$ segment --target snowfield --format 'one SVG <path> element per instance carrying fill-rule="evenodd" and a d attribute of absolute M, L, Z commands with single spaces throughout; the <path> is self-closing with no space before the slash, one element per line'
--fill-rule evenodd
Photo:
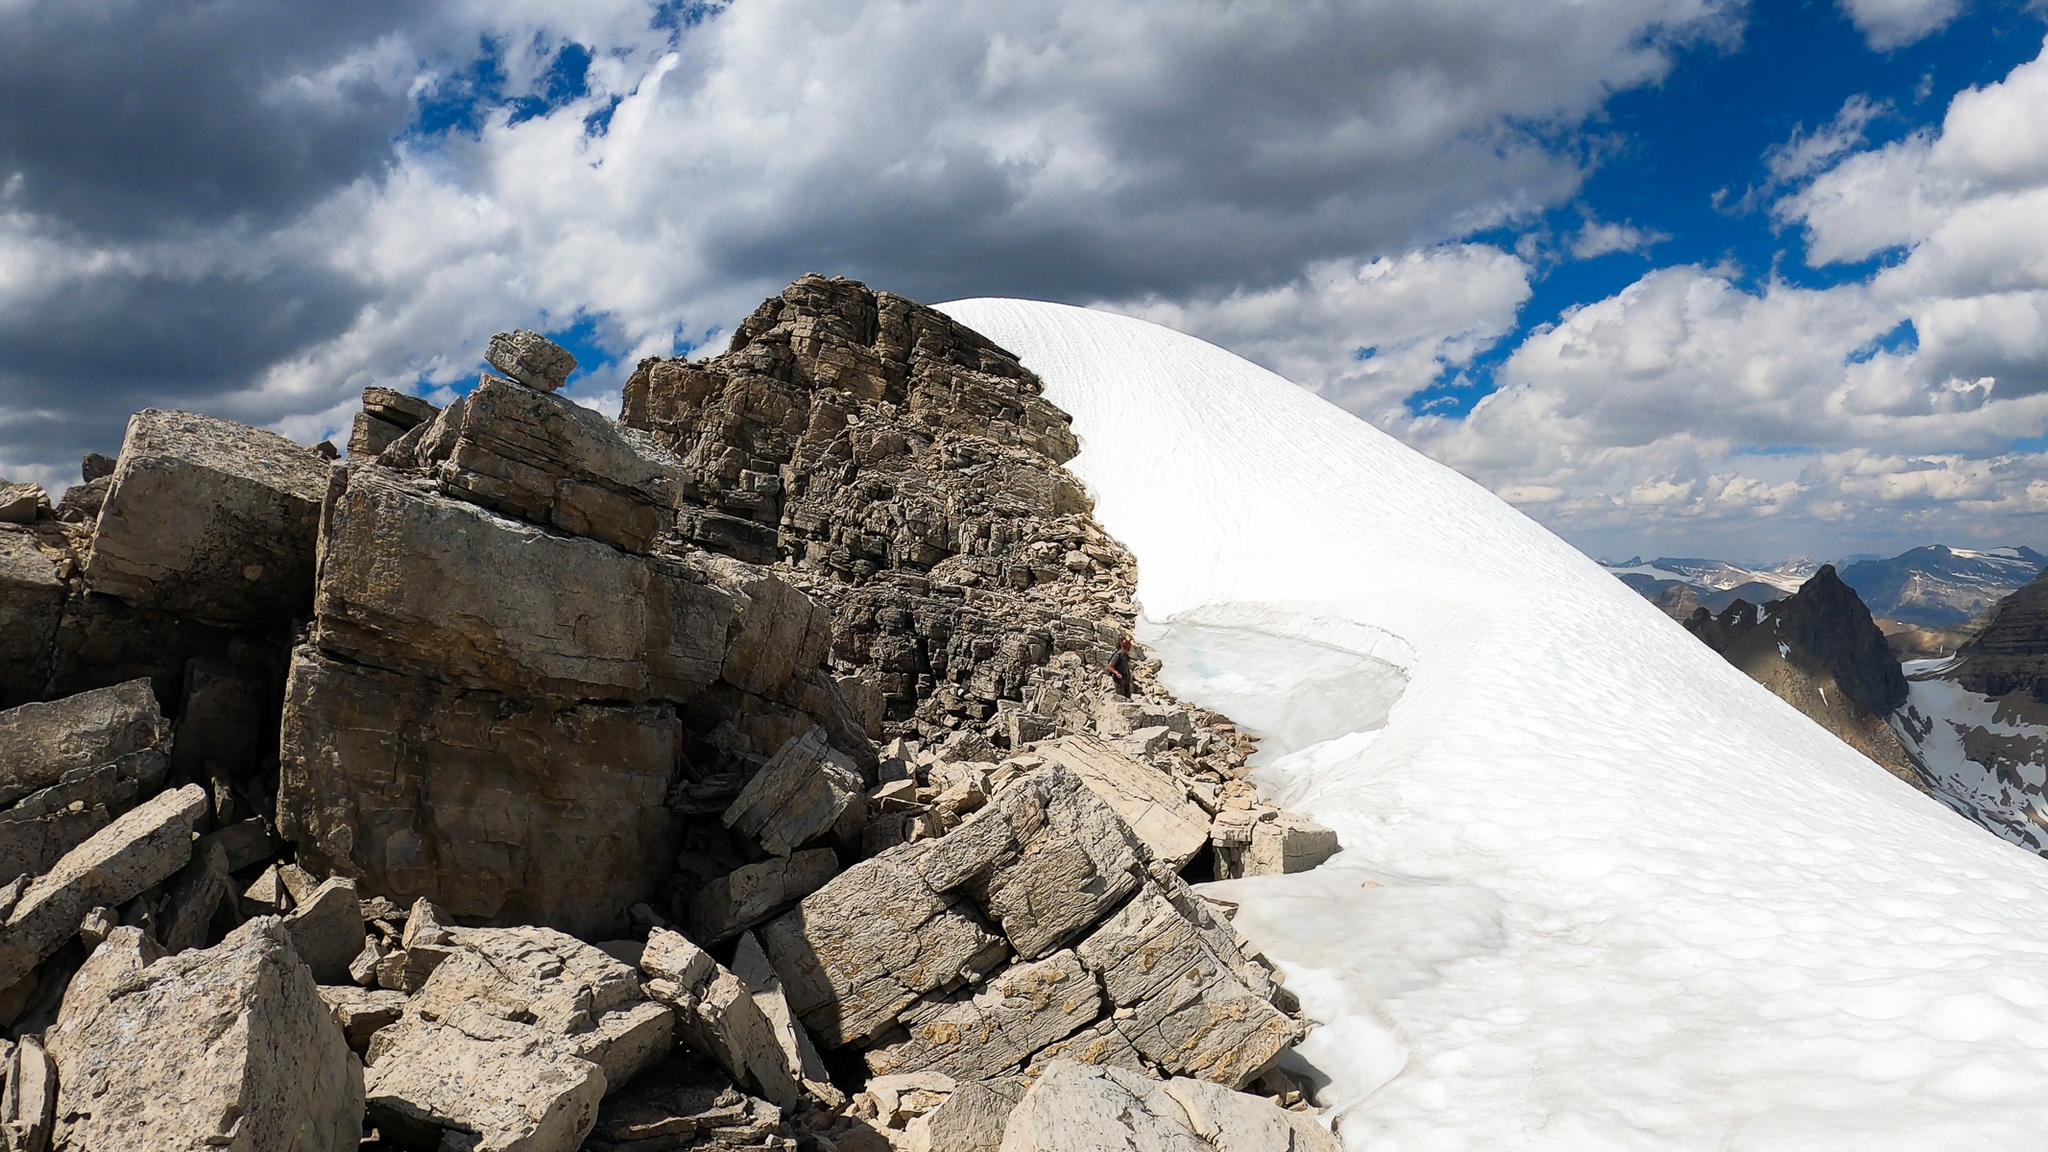
<path fill-rule="evenodd" d="M 1983 1150 L 2048 1147 L 2048 861 L 2001 841 L 1892 778 L 1741 674 L 1611 575 L 1485 490 L 1283 379 L 1196 339 L 1128 318 L 1043 303 L 971 299 L 942 308 L 1020 355 L 1074 420 L 1084 451 L 1070 466 L 1097 497 L 1097 517 L 1138 556 L 1144 627 L 1174 689 L 1272 735 L 1257 776 L 1271 796 L 1339 830 L 1346 851 L 1318 871 L 1216 886 L 1323 1027 L 1305 1045 L 1349 1149 Z"/>

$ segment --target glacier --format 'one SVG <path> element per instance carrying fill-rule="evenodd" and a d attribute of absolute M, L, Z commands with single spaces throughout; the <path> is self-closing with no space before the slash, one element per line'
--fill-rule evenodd
<path fill-rule="evenodd" d="M 1083 450 L 1070 465 L 1097 501 L 1097 518 L 1138 556 L 1141 633 L 1161 657 L 1166 685 L 1268 737 L 1254 778 L 1270 796 L 1338 830 L 1345 849 L 1322 869 L 1211 886 L 1321 1024 L 1300 1052 L 1348 1149 L 1541 1149 L 1914 1150 L 2048 1147 L 2048 861 L 2001 841 L 1886 774 L 1721 659 L 1596 564 L 1480 486 L 1284 379 L 1204 342 L 1136 319 L 1049 303 L 980 299 L 940 307 L 1019 355 L 1073 419 Z"/>

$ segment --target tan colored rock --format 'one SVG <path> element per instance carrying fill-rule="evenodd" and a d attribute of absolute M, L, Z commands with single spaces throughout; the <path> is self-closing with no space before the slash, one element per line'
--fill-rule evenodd
<path fill-rule="evenodd" d="M 1094 974 L 1086 971 L 1072 951 L 1062 951 L 1038 961 L 1014 964 L 989 980 L 985 986 L 943 1001 L 915 1006 L 903 1015 L 908 1037 L 870 1050 L 864 1055 L 870 1071 L 878 1076 L 933 1070 L 962 1080 L 986 1080 L 1009 1073 L 1026 1057 L 1094 1022 L 1104 1005 Z"/>
<path fill-rule="evenodd" d="M 316 871 L 354 877 L 364 890 L 431 899 L 468 923 L 541 924 L 600 939 L 623 929 L 628 907 L 656 896 L 673 860 L 673 817 L 662 801 L 679 754 L 680 726 L 671 706 L 544 705 L 346 664 L 302 647 L 293 658 L 283 722 L 279 810 L 282 834 L 298 844 L 300 861 Z"/>
<path fill-rule="evenodd" d="M 9 1152 L 48 1152 L 54 1127 L 58 1088 L 56 1068 L 45 1049 L 41 1035 L 30 1034 L 20 1037 L 5 1061 L 6 1086 L 0 1097 L 0 1147 Z"/>
<path fill-rule="evenodd" d="M 1177 871 L 1208 842 L 1210 819 L 1175 777 L 1115 749 L 1095 736 L 1081 734 L 1065 737 L 1039 747 L 1039 754 L 1072 770 L 1125 821 L 1155 855 Z"/>
<path fill-rule="evenodd" d="M 47 491 L 37 484 L 0 481 L 0 524 L 32 524 L 41 516 L 50 514 L 51 506 Z"/>
<path fill-rule="evenodd" d="M 527 522 L 546 525 L 634 552 L 646 553 L 662 535 L 671 533 L 685 478 L 682 463 L 645 433 L 625 427 L 572 401 L 512 382 L 486 377 L 467 395 L 453 445 L 440 471 L 445 492 Z"/>
<path fill-rule="evenodd" d="M 999 790 L 986 809 L 965 822 L 959 832 L 986 821 L 1000 821 L 1018 847 L 1014 859 L 998 863 L 985 882 L 987 914 L 998 923 L 1020 957 L 1032 960 L 1068 944 L 1139 888 L 1144 875 L 1141 847 L 1127 825 L 1074 773 L 1056 764 L 1021 776 Z M 952 841 L 959 831 L 939 842 Z M 936 858 L 948 849 L 935 849 Z"/>
<path fill-rule="evenodd" d="M 744 1095 L 712 1073 L 683 1065 L 672 1069 L 665 1067 L 605 1101 L 592 1134 L 584 1146 L 586 1152 L 664 1152 L 686 1149 L 690 1152 L 765 1152 L 796 1147 L 782 1121 L 782 1111 L 768 1102 Z"/>
<path fill-rule="evenodd" d="M 777 1078 L 793 1081 L 801 1090 L 830 1110 L 844 1105 L 845 1098 L 832 1083 L 807 1032 L 791 1010 L 779 979 L 753 933 L 742 934 L 735 955 L 732 971 L 755 1002 L 769 1026 L 776 1050 L 761 1054 L 765 1059 L 780 1062 Z M 749 1069 L 757 1069 L 759 1062 L 750 1055 Z"/>
<path fill-rule="evenodd" d="M 856 865 L 759 931 L 761 942 L 783 984 L 790 1006 L 815 1037 L 829 1046 L 874 1039 L 892 1026 L 898 1013 L 922 996 L 961 985 L 987 973 L 1004 959 L 1009 949 L 967 902 L 942 896 L 923 877 L 915 843 Z"/>
<path fill-rule="evenodd" d="M 1098 1152 L 1106 1148 L 1142 1149 L 1146 1152 L 1220 1152 L 1194 1135 L 1178 1102 L 1157 1082 L 1121 1068 L 1055 1063 L 1021 1098 L 1008 1117 L 999 1152 Z"/>
<path fill-rule="evenodd" d="M 1341 846 L 1335 832 L 1304 817 L 1284 811 L 1273 811 L 1252 826 L 1250 842 L 1243 852 L 1240 875 L 1246 876 L 1287 874 L 1301 872 L 1317 867 L 1340 850 Z"/>
<path fill-rule="evenodd" d="M 374 990 L 378 987 L 377 970 L 389 951 L 377 937 L 367 937 L 363 950 L 351 961 L 349 970 L 351 979 L 356 985 Z"/>
<path fill-rule="evenodd" d="M 1033 1055 L 1025 1064 L 1024 1075 L 1032 1080 L 1038 1078 L 1052 1062 L 1062 1060 L 1091 1065 L 1109 1065 L 1147 1073 L 1144 1058 L 1116 1026 L 1114 1020 L 1105 1019 L 1066 1038 L 1049 1045 Z"/>
<path fill-rule="evenodd" d="M 124 815 L 65 855 L 51 871 L 30 884 L 0 930 L 0 989 L 13 985 L 75 933 L 83 915 L 96 906 L 118 906 L 175 874 L 191 857 L 193 827 L 208 809 L 204 790 L 196 785 L 164 793 Z"/>
<path fill-rule="evenodd" d="M 1019 1078 L 960 1082 L 939 1107 L 908 1122 L 905 1128 L 904 1152 L 999 1152 L 1007 1118 L 1026 1090 L 1026 1083 Z"/>
<path fill-rule="evenodd" d="M 427 1019 L 442 1019 L 466 1004 L 507 1019 L 522 1019 L 561 1036 L 590 1029 L 597 1015 L 641 998 L 638 976 L 634 970 L 596 948 L 563 933 L 545 928 L 527 926 L 512 928 L 448 929 L 450 955 L 435 969 L 415 998 L 412 1009 Z M 412 951 L 430 946 L 419 941 Z"/>
<path fill-rule="evenodd" d="M 328 485 L 328 464 L 320 454 L 272 433 L 217 419 L 175 411 L 145 410 L 133 415 L 84 566 L 90 590 L 120 598 L 133 605 L 220 623 L 278 623 L 305 614 L 310 605 L 320 506 Z"/>
<path fill-rule="evenodd" d="M 66 588 L 50 558 L 37 547 L 33 534 L 26 530 L 0 527 L 0 708 L 40 699 L 51 672 L 51 652 L 66 598 Z"/>
<path fill-rule="evenodd" d="M 685 989 L 695 988 L 711 976 L 718 965 L 709 955 L 685 936 L 672 930 L 658 927 L 650 930 L 638 965 L 650 978 L 669 981 Z"/>
<path fill-rule="evenodd" d="M 851 759 L 829 746 L 823 727 L 813 727 L 807 734 L 784 745 L 748 782 L 721 818 L 726 826 L 755 840 L 770 854 L 787 855 L 832 827 L 849 805 L 864 798 L 863 780 Z"/>
<path fill-rule="evenodd" d="M 57 784 L 67 773 L 113 762 L 131 753 L 160 748 L 170 740 L 171 727 L 161 714 L 149 680 L 138 679 L 110 687 L 92 690 L 45 703 L 29 703 L 0 713 L 0 805 L 11 805 L 30 794 Z"/>
<path fill-rule="evenodd" d="M 542 392 L 552 392 L 560 388 L 577 366 L 576 358 L 565 349 L 535 331 L 521 329 L 494 334 L 485 351 L 485 360 L 515 381 Z"/>
<path fill-rule="evenodd" d="M 642 1072 L 660 1061 L 676 1045 L 676 1014 L 670 1006 L 653 1000 L 637 1000 L 630 1003 L 599 1013 L 588 1031 L 570 1034 L 566 1037 L 576 1055 L 597 1065 L 605 1072 L 609 1092 L 622 1089 Z"/>
<path fill-rule="evenodd" d="M 686 919 L 692 935 L 715 944 L 768 918 L 783 907 L 824 886 L 838 871 L 837 855 L 832 849 L 817 849 L 776 857 L 740 868 L 701 887 L 691 899 Z"/>
<path fill-rule="evenodd" d="M 59 1023 L 45 1037 L 59 1070 L 58 1114 L 70 1124 L 67 1147 L 110 1151 L 213 1147 L 259 1152 L 348 1152 L 360 1141 L 364 1105 L 362 1070 L 277 919 L 264 918 L 245 925 L 215 947 L 158 959 L 136 973 L 130 956 L 114 966 L 130 974 L 117 982 L 81 976 L 67 993 Z M 122 947 L 112 936 L 100 951 Z"/>
<path fill-rule="evenodd" d="M 351 1049 L 360 1055 L 366 1051 L 372 1038 L 377 1031 L 398 1021 L 403 1014 L 407 999 L 402 992 L 365 988 L 353 985 L 321 985 L 318 990 L 344 1034 Z"/>
<path fill-rule="evenodd" d="M 304 896 L 285 919 L 285 924 L 301 957 L 313 971 L 316 981 L 323 984 L 340 984 L 350 980 L 350 966 L 364 948 L 366 937 L 355 882 L 338 877 L 324 882 Z"/>
<path fill-rule="evenodd" d="M 566 1040 L 537 1026 L 505 1020 L 473 1007 L 442 1020 L 407 1019 L 379 1031 L 365 1079 L 368 1120 L 390 1140 L 404 1147 L 460 1147 L 475 1152 L 574 1152 L 591 1132 L 607 1086 L 603 1070 L 574 1054 Z"/>
<path fill-rule="evenodd" d="M 226 853 L 228 869 L 231 873 L 240 872 L 275 855 L 280 847 L 270 834 L 267 823 L 261 816 L 239 821 L 208 834 L 206 839 L 218 841 Z"/>
<path fill-rule="evenodd" d="M 804 1080 L 806 1069 L 791 1032 L 786 1002 L 780 1009 L 781 1024 L 771 1021 L 762 1004 L 769 996 L 756 997 L 740 979 L 678 933 L 657 927 L 650 931 L 648 944 L 642 955 L 642 970 L 652 977 L 646 987 L 651 996 L 676 1008 L 676 1035 L 685 1046 L 715 1060 L 736 1083 L 749 1085 L 782 1108 L 801 1107 L 807 1090 Z"/>
<path fill-rule="evenodd" d="M 203 838 L 196 843 L 193 857 L 172 883 L 169 901 L 159 931 L 165 952 L 176 953 L 206 946 L 211 925 L 223 901 L 233 896 L 226 850 L 218 840 Z"/>
<path fill-rule="evenodd" d="M 272 864 L 244 889 L 239 900 L 240 910 L 244 916 L 281 915 L 290 910 L 290 900 L 289 893 L 281 878 L 281 865 Z"/>
<path fill-rule="evenodd" d="M 440 409 L 426 400 L 385 387 L 372 386 L 364 389 L 362 396 L 364 411 L 379 419 L 395 425 L 406 431 L 430 421 L 439 413 Z"/>
<path fill-rule="evenodd" d="M 1175 1078 L 1166 1082 L 1163 1089 L 1182 1107 L 1189 1127 L 1199 1139 L 1222 1152 L 1343 1152 L 1335 1137 L 1308 1115 L 1278 1107 L 1269 1100 L 1201 1080 Z"/>
<path fill-rule="evenodd" d="M 348 454 L 351 460 L 374 458 L 404 436 L 408 430 L 366 411 L 357 413 L 353 419 L 348 444 Z"/>
<path fill-rule="evenodd" d="M 52 785 L 26 797 L 0 814 L 0 875 L 38 875 L 49 870 L 62 856 L 141 800 L 160 791 L 167 771 L 163 753 L 147 748 L 94 767 L 71 769 Z"/>

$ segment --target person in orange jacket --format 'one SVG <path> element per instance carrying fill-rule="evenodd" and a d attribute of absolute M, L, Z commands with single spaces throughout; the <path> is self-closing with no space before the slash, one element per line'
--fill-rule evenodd
<path fill-rule="evenodd" d="M 1121 640 L 1117 651 L 1105 668 L 1115 679 L 1116 691 L 1119 696 L 1128 698 L 1132 692 L 1132 676 L 1130 667 L 1131 653 L 1131 640 L 1127 636 Z"/>

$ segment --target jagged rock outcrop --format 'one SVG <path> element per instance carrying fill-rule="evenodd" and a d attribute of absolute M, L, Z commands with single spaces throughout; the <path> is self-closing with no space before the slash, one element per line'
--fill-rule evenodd
<path fill-rule="evenodd" d="M 2014 692 L 2026 692 L 2035 699 L 2048 703 L 2048 578 L 2038 578 L 1996 604 L 1984 626 L 1958 653 L 1960 658 L 1950 678 L 1979 695 L 2001 697 Z"/>
<path fill-rule="evenodd" d="M 1898 661 L 1867 608 L 1830 565 L 1824 565 L 1795 594 L 1758 607 L 1738 598 L 1717 616 L 1699 608 L 1684 626 L 1747 674 L 1888 771 L 1923 791 L 1928 789 L 1912 755 L 1886 721 L 1907 699 L 1907 686 Z"/>

